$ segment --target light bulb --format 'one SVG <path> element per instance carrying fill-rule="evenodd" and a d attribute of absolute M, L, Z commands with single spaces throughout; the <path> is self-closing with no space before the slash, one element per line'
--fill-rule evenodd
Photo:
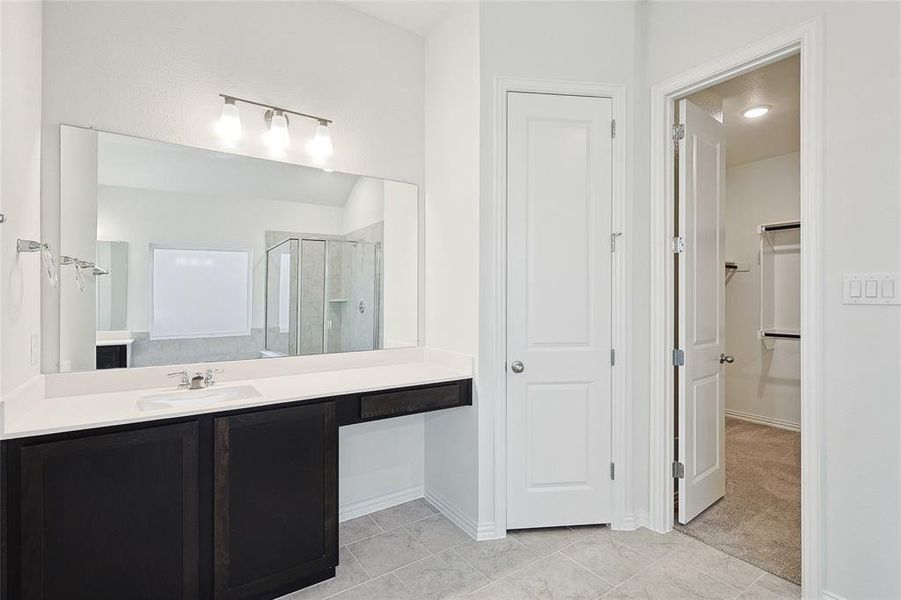
<path fill-rule="evenodd" d="M 234 99 L 230 98 L 225 98 L 221 116 L 217 124 L 217 131 L 222 138 L 229 141 L 237 141 L 242 136 L 242 127 L 240 119 L 239 112 Z"/>
<path fill-rule="evenodd" d="M 750 119 L 758 118 L 767 114 L 770 110 L 772 106 L 766 105 L 761 105 L 757 106 L 751 107 L 742 112 L 744 117 Z"/>
<path fill-rule="evenodd" d="M 287 148 L 290 144 L 290 137 L 288 129 L 288 120 L 282 111 L 273 111 L 270 121 L 268 130 L 265 141 L 273 150 L 281 150 Z"/>
<path fill-rule="evenodd" d="M 330 135 L 330 131 L 327 122 L 320 121 L 315 130 L 314 136 L 307 144 L 307 152 L 311 155 L 317 158 L 325 158 L 329 156 L 333 153 L 333 147 Z"/>

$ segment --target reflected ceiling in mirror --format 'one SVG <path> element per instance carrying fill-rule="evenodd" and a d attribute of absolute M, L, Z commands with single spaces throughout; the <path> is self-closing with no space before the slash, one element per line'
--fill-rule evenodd
<path fill-rule="evenodd" d="M 418 344 L 418 191 L 415 185 L 67 126 L 61 126 L 60 254 L 95 263 L 99 267 L 81 281 L 63 271 L 60 289 L 59 358 L 48 372 L 167 365 L 370 350 Z"/>

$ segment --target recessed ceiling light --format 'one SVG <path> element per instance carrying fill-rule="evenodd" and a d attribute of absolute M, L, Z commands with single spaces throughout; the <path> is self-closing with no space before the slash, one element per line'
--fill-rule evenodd
<path fill-rule="evenodd" d="M 770 105 L 761 105 L 757 106 L 751 107 L 742 112 L 745 118 L 752 119 L 761 117 L 765 115 L 770 111 L 771 107 Z"/>

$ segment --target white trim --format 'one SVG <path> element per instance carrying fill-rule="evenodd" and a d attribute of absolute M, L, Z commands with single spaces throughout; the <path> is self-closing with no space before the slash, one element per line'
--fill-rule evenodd
<path fill-rule="evenodd" d="M 628 194 L 630 189 L 627 177 L 631 160 L 627 154 L 626 139 L 628 134 L 626 104 L 626 89 L 624 85 L 586 82 L 498 77 L 495 82 L 494 141 L 494 160 L 495 178 L 492 205 L 480 213 L 486 222 L 482 231 L 484 246 L 494 246 L 494 260 L 485 261 L 483 280 L 489 280 L 488 290 L 494 289 L 485 306 L 484 322 L 494 322 L 494 328 L 486 327 L 487 332 L 481 372 L 483 390 L 492 390 L 495 399 L 494 430 L 495 538 L 505 537 L 506 533 L 506 382 L 504 367 L 506 356 L 506 154 L 507 93 L 523 92 L 612 98 L 613 117 L 616 122 L 616 135 L 613 141 L 613 205 L 612 230 L 621 232 L 613 264 L 613 347 L 617 349 L 617 363 L 613 370 L 612 425 L 612 459 L 616 466 L 617 477 L 613 484 L 613 526 L 625 528 L 630 496 L 631 452 L 628 442 L 631 423 L 631 406 L 627 401 L 630 385 L 630 364 L 627 340 L 630 333 L 630 287 L 629 266 L 631 262 Z"/>
<path fill-rule="evenodd" d="M 637 529 L 642 527 L 646 527 L 648 523 L 648 516 L 647 511 L 641 508 L 634 512 L 625 515 L 621 523 L 612 525 L 610 529 L 617 530 L 623 530 L 628 531 Z"/>
<path fill-rule="evenodd" d="M 470 537 L 479 541 L 483 540 L 494 539 L 495 535 L 495 530 L 494 523 L 480 524 L 474 520 L 462 510 L 442 497 L 430 491 L 426 491 L 424 498 L 434 506 L 446 517 L 463 531 Z"/>
<path fill-rule="evenodd" d="M 730 409 L 725 409 L 725 416 L 752 423 L 798 432 L 800 432 L 801 428 L 800 424 L 789 421 L 778 419 Z"/>
<path fill-rule="evenodd" d="M 339 522 L 342 522 L 424 497 L 424 484 L 417 484 L 407 488 L 349 503 L 339 506 Z"/>
<path fill-rule="evenodd" d="M 673 223 L 673 160 L 670 137 L 674 100 L 727 79 L 801 52 L 801 219 L 804 224 L 801 274 L 802 326 L 804 337 L 801 353 L 802 379 L 802 553 L 803 597 L 819 599 L 822 595 L 822 513 L 821 470 L 822 434 L 820 397 L 822 368 L 822 283 L 823 259 L 821 234 L 823 169 L 822 164 L 823 125 L 822 114 L 822 20 L 818 17 L 651 86 L 650 100 L 651 288 L 650 388 L 649 507 L 650 526 L 657 531 L 669 531 L 673 524 L 673 482 L 668 468 L 673 458 L 673 369 L 669 358 L 673 344 L 673 264 L 669 247 Z"/>

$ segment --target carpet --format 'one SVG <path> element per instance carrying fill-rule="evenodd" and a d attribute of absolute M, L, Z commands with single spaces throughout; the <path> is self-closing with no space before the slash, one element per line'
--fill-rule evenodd
<path fill-rule="evenodd" d="M 676 529 L 706 544 L 797 584 L 801 583 L 800 476 L 800 433 L 751 423 L 730 418 L 726 420 L 726 495 L 686 525 L 676 524 Z"/>

